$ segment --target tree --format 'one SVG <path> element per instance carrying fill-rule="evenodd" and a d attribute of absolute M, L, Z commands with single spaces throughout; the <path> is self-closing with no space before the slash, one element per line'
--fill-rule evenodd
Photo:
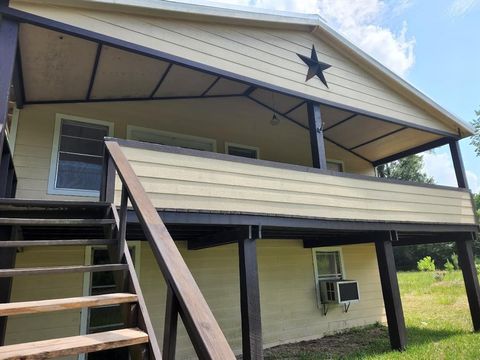
<path fill-rule="evenodd" d="M 479 218 L 480 216 L 480 193 L 474 195 L 474 202 Z"/>
<path fill-rule="evenodd" d="M 389 178 L 408 181 L 413 181 L 430 184 L 434 183 L 434 179 L 426 174 L 423 170 L 423 155 L 411 155 L 396 161 L 386 164 L 377 167 L 377 171 L 381 177 Z"/>
<path fill-rule="evenodd" d="M 471 144 L 475 147 L 475 151 L 477 156 L 480 156 L 480 110 L 476 110 L 475 113 L 476 119 L 473 120 L 472 123 L 475 129 L 475 133 L 472 137 L 471 140 Z"/>

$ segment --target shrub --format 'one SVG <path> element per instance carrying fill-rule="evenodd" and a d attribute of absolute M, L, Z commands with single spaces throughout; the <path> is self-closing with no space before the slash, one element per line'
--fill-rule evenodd
<path fill-rule="evenodd" d="M 448 259 L 444 265 L 444 269 L 449 272 L 451 272 L 456 269 L 455 268 L 453 264 L 452 264 Z"/>
<path fill-rule="evenodd" d="M 417 267 L 419 271 L 431 271 L 431 272 L 435 271 L 435 265 L 434 260 L 429 256 L 427 256 L 417 262 Z"/>
<path fill-rule="evenodd" d="M 455 253 L 454 252 L 451 256 L 452 264 L 453 264 L 455 269 L 458 270 L 459 270 L 458 255 Z"/>
<path fill-rule="evenodd" d="M 443 280 L 444 279 L 446 274 L 445 271 L 436 271 L 434 275 L 434 279 L 439 282 Z"/>
<path fill-rule="evenodd" d="M 478 264 L 476 263 L 475 265 L 477 273 L 478 274 L 480 274 L 480 264 Z"/>

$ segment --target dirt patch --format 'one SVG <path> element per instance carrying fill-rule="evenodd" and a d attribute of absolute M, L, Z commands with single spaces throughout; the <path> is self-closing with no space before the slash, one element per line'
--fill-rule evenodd
<path fill-rule="evenodd" d="M 279 360 L 308 359 L 337 359 L 353 353 L 358 352 L 367 347 L 380 338 L 388 338 L 388 331 L 384 326 L 378 325 L 355 329 L 314 340 L 282 345 L 266 349 L 264 353 L 265 360 Z"/>

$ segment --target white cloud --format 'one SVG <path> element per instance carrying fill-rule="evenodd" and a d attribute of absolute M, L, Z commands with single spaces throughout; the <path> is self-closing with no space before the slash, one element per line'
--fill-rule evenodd
<path fill-rule="evenodd" d="M 475 6 L 479 4 L 479 0 L 454 0 L 450 6 L 449 9 L 449 13 L 452 17 L 456 17 L 464 15 L 474 8 Z"/>
<path fill-rule="evenodd" d="M 436 183 L 442 185 L 457 186 L 456 176 L 450 154 L 446 152 L 427 152 L 422 154 L 424 162 L 424 170 L 428 175 L 433 177 Z M 467 181 L 471 190 L 475 193 L 480 193 L 480 180 L 474 172 L 466 169 Z"/>
<path fill-rule="evenodd" d="M 323 18 L 334 28 L 356 45 L 396 73 L 403 76 L 414 65 L 415 59 L 414 53 L 415 39 L 407 34 L 408 27 L 405 21 L 399 31 L 394 31 L 381 23 L 385 20 L 399 15 L 411 5 L 412 0 L 394 0 L 390 1 L 382 0 L 260 0 L 218 0 L 215 2 L 233 5 L 253 6 L 258 8 L 314 14 L 318 14 Z M 208 3 L 204 1 L 183 0 L 183 2 Z"/>
<path fill-rule="evenodd" d="M 326 19 L 328 23 L 362 49 L 399 75 L 405 75 L 410 68 L 414 65 L 415 59 L 414 53 L 415 39 L 407 36 L 408 25 L 404 21 L 401 30 L 397 32 L 380 24 L 387 14 L 398 13 L 410 6 L 410 2 L 406 0 L 399 0 L 388 3 L 382 0 L 363 0 L 359 1 L 339 0 L 318 0 L 318 10 L 320 15 Z"/>

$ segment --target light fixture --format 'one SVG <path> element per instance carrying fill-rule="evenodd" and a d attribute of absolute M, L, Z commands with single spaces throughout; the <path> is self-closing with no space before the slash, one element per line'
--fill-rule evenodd
<path fill-rule="evenodd" d="M 280 123 L 280 119 L 278 118 L 276 113 L 274 112 L 272 117 L 270 121 L 270 124 L 273 126 L 275 126 L 279 124 Z"/>
<path fill-rule="evenodd" d="M 275 109 L 275 101 L 274 94 L 272 91 L 272 105 L 273 115 L 270 121 L 270 123 L 272 126 L 276 126 L 280 123 L 280 119 L 277 115 Z"/>

